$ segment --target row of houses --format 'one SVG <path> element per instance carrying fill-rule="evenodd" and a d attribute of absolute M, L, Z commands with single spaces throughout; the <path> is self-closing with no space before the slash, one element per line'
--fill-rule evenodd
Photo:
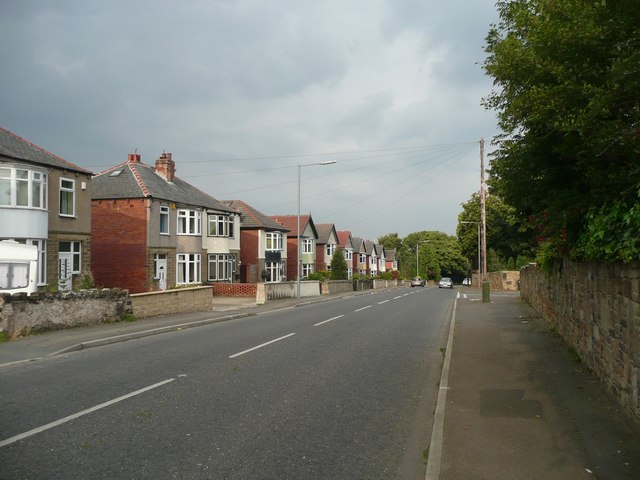
<path fill-rule="evenodd" d="M 336 251 L 341 250 L 347 262 L 350 278 L 356 273 L 363 276 L 374 276 L 397 267 L 395 253 L 373 242 L 352 236 L 349 230 L 337 230 L 334 224 L 315 224 L 310 214 L 301 216 L 299 232 L 297 215 L 268 216 L 240 200 L 220 201 L 175 176 L 176 166 L 171 153 L 163 152 L 153 165 L 143 163 L 139 153 L 129 154 L 125 161 L 97 174 L 63 159 L 5 129 L 0 128 L 0 239 L 34 246 L 37 251 L 37 289 L 66 289 L 81 286 L 87 278 L 99 286 L 124 288 L 133 293 L 172 288 L 187 285 L 221 282 L 247 283 L 292 281 L 297 279 L 298 242 L 301 247 L 301 278 L 320 270 L 330 270 L 331 260 Z M 0 291 L 22 282 L 0 258 Z"/>

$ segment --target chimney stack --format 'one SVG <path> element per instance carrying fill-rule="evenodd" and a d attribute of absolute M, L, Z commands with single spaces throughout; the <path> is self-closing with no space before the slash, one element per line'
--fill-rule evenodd
<path fill-rule="evenodd" d="M 128 163 L 140 163 L 141 161 L 141 155 L 136 153 L 132 153 L 134 154 L 128 154 Z"/>
<path fill-rule="evenodd" d="M 163 152 L 161 156 L 156 160 L 155 165 L 155 172 L 162 176 L 165 180 L 169 182 L 173 182 L 175 175 L 175 163 L 172 159 L 172 154 Z"/>

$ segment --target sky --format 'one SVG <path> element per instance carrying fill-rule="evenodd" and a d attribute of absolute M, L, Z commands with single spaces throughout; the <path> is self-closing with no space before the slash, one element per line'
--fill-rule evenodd
<path fill-rule="evenodd" d="M 480 187 L 480 139 L 485 138 L 488 147 L 497 130 L 495 113 L 483 108 L 480 101 L 492 91 L 492 80 L 482 72 L 484 39 L 492 23 L 499 19 L 493 0 L 193 0 L 180 1 L 150 0 L 0 0 L 0 125 L 63 158 L 95 173 L 126 161 L 128 153 L 140 153 L 143 163 L 153 164 L 163 151 L 172 153 L 178 176 L 219 200 L 242 200 L 268 215 L 297 214 L 299 185 L 301 214 L 310 213 L 315 223 L 334 223 L 337 229 L 371 240 L 392 232 L 402 237 L 413 232 L 432 229 L 454 235 L 461 207 Z"/>

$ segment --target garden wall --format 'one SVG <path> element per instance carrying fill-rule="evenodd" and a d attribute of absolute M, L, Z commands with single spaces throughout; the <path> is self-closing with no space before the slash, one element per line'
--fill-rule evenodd
<path fill-rule="evenodd" d="M 0 295 L 0 330 L 7 338 L 12 339 L 22 335 L 50 330 L 67 328 L 113 322 L 121 320 L 124 314 L 131 313 L 131 308 L 128 302 L 129 298 L 127 290 L 113 289 L 104 289 L 100 290 L 84 290 L 77 292 L 68 292 L 53 294 L 36 294 L 28 297 L 20 295 Z"/>
<path fill-rule="evenodd" d="M 213 308 L 213 301 L 212 287 L 208 286 L 185 288 L 134 294 L 130 295 L 133 314 L 137 319 L 148 317 L 170 314 L 209 311 Z"/>
<path fill-rule="evenodd" d="M 521 296 L 538 311 L 578 354 L 582 361 L 636 418 L 640 419 L 639 395 L 640 341 L 640 263 L 625 265 L 615 265 L 592 263 L 579 263 L 566 261 L 551 273 L 544 273 L 533 264 L 522 269 L 520 279 Z"/>

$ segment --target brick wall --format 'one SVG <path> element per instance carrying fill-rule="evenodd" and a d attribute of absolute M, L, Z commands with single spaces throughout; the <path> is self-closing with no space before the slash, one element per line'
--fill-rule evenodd
<path fill-rule="evenodd" d="M 230 284 L 232 283 L 219 283 L 211 285 L 213 295 L 216 296 L 250 297 L 255 297 L 257 290 L 256 284 L 240 283 Z"/>
<path fill-rule="evenodd" d="M 104 287 L 114 287 L 127 289 L 132 293 L 143 292 L 147 290 L 146 252 L 147 232 L 147 213 L 146 200 L 142 199 L 132 200 L 97 200 L 92 202 L 92 265 L 95 284 Z"/>
<path fill-rule="evenodd" d="M 241 276 L 240 281 L 244 283 L 252 283 L 258 280 L 257 277 L 257 272 L 259 272 L 258 251 L 259 253 L 259 230 L 241 230 L 241 240 L 240 244 L 241 248 Z M 256 272 L 256 275 L 252 276 L 251 272 Z"/>
<path fill-rule="evenodd" d="M 297 280 L 297 254 L 298 250 L 297 245 L 297 237 L 287 237 L 287 259 L 286 268 L 287 272 L 286 274 L 289 281 Z"/>
<path fill-rule="evenodd" d="M 566 261 L 551 273 L 546 273 L 531 265 L 521 270 L 520 285 L 522 297 L 538 311 L 578 354 L 582 361 L 617 398 L 628 411 L 640 420 L 640 411 L 638 390 L 640 379 L 640 263 L 614 265 L 591 263 L 578 263 Z"/>

